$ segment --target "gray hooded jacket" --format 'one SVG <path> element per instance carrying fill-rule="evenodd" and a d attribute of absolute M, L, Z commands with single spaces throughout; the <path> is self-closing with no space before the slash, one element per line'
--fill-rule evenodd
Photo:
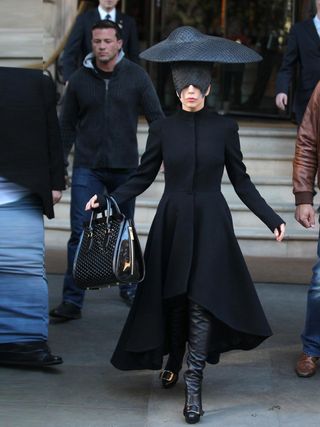
<path fill-rule="evenodd" d="M 125 58 L 121 51 L 118 60 L 108 84 L 107 91 L 105 82 L 96 69 L 93 63 L 94 57 L 92 53 L 86 56 L 82 67 L 73 74 L 70 78 L 66 93 L 60 120 L 62 136 L 64 148 L 65 164 L 68 164 L 67 159 L 73 144 L 75 144 L 74 167 L 101 168 L 134 168 L 138 166 L 137 129 L 139 114 L 143 113 L 149 123 L 163 117 L 161 106 L 153 85 L 148 75 L 142 67 Z"/>

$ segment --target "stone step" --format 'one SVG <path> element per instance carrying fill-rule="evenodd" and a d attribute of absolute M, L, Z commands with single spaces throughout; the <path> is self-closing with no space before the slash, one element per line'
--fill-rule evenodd
<path fill-rule="evenodd" d="M 285 179 L 279 179 L 275 180 L 271 178 L 267 180 L 265 179 L 255 180 L 256 186 L 264 198 L 273 206 L 289 205 L 294 206 L 294 197 L 292 193 L 292 187 L 291 180 Z M 163 194 L 164 184 L 163 174 L 159 174 L 157 180 L 142 194 L 137 199 L 137 205 L 143 205 L 153 207 L 157 204 Z M 63 192 L 63 197 L 60 203 L 55 206 L 55 211 L 58 218 L 69 217 L 70 201 L 70 190 Z M 224 180 L 222 187 L 222 192 L 229 205 L 234 205 L 241 204 L 239 197 L 235 192 L 232 185 L 228 181 Z M 316 204 L 319 198 L 316 195 Z"/>
<path fill-rule="evenodd" d="M 265 177 L 273 176 L 281 178 L 291 177 L 292 173 L 292 169 L 293 155 L 279 154 L 274 153 L 268 154 L 256 153 L 248 152 L 244 157 L 244 162 L 247 169 L 248 174 L 252 177 L 264 175 Z"/>
<path fill-rule="evenodd" d="M 230 203 L 229 206 L 232 216 L 234 227 L 246 227 L 249 225 L 254 228 L 266 228 L 265 224 L 244 205 L 241 203 Z M 136 203 L 135 216 L 135 221 L 138 223 L 151 223 L 154 217 L 158 205 L 158 201 L 138 199 Z M 284 204 L 273 204 L 272 207 L 283 219 L 286 223 L 287 229 L 294 230 L 299 230 L 302 226 L 295 220 L 294 216 L 295 206 L 292 204 L 282 205 Z"/>
<path fill-rule="evenodd" d="M 285 240 L 280 244 L 274 240 L 273 234 L 265 227 L 240 227 L 235 227 L 235 232 L 244 255 L 249 256 L 268 256 L 288 258 L 311 258 L 315 256 L 316 252 L 316 247 L 318 239 L 318 228 L 306 230 L 302 228 L 294 230 L 288 229 L 286 235 Z M 53 219 L 55 220 L 45 221 L 46 246 L 55 248 L 59 247 L 63 249 L 67 242 L 70 232 L 69 220 L 59 219 Z M 142 247 L 145 247 L 146 240 L 150 227 L 150 223 L 138 223 L 137 221 L 136 225 Z"/>
<path fill-rule="evenodd" d="M 264 223 L 246 207 L 240 200 L 238 204 L 233 202 L 228 204 L 232 215 L 234 227 L 246 227 L 249 225 L 254 228 L 260 228 L 262 229 L 266 227 Z M 158 200 L 154 200 L 141 198 L 138 198 L 136 202 L 135 215 L 135 221 L 138 223 L 142 223 L 151 224 L 155 215 L 158 204 Z M 292 231 L 301 229 L 301 225 L 295 220 L 294 216 L 295 206 L 292 204 L 283 204 L 275 203 L 271 206 L 284 220 L 288 229 Z M 59 220 L 64 220 L 68 221 L 69 213 L 69 205 L 65 204 L 65 210 L 56 210 L 56 218 Z"/>
<path fill-rule="evenodd" d="M 263 127 L 254 125 L 250 126 L 243 124 L 240 120 L 239 125 L 239 132 L 241 148 L 244 155 L 246 158 L 247 153 L 258 153 L 262 155 L 278 154 L 290 156 L 294 155 L 295 142 L 296 136 L 296 127 L 293 125 L 289 125 L 284 128 L 277 124 L 273 125 L 273 127 Z M 142 154 L 145 149 L 146 142 L 148 134 L 148 126 L 143 123 L 139 123 L 138 130 L 138 138 L 139 152 Z"/>

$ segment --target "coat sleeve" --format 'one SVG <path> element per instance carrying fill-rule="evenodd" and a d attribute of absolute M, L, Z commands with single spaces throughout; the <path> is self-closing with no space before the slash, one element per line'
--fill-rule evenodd
<path fill-rule="evenodd" d="M 77 97 L 74 89 L 72 79 L 67 88 L 64 100 L 60 117 L 60 124 L 63 146 L 64 161 L 65 169 L 68 165 L 68 157 L 70 153 L 72 147 L 75 142 L 76 138 L 76 133 L 77 125 L 79 117 L 79 106 Z"/>
<path fill-rule="evenodd" d="M 48 148 L 49 166 L 51 185 L 51 190 L 61 190 L 65 189 L 64 168 L 62 143 L 56 108 L 56 94 L 54 85 L 50 77 L 44 75 L 43 78 L 46 109 L 47 132 Z"/>
<path fill-rule="evenodd" d="M 127 51 L 127 55 L 130 60 L 136 63 L 139 63 L 139 42 L 137 28 L 136 23 L 134 19 L 130 17 L 127 18 L 130 18 L 129 24 L 130 24 L 129 28 L 129 32 L 126 50 Z"/>
<path fill-rule="evenodd" d="M 296 65 L 299 59 L 299 51 L 297 41 L 296 29 L 294 25 L 289 34 L 288 39 L 287 47 L 283 59 L 282 64 L 278 73 L 276 83 L 276 94 L 280 93 L 284 93 L 288 94 L 290 84 L 292 81 L 293 73 Z"/>
<path fill-rule="evenodd" d="M 149 124 L 164 117 L 164 114 L 158 97 L 153 84 L 149 77 L 145 71 L 144 82 L 141 97 L 142 110 Z"/>
<path fill-rule="evenodd" d="M 258 217 L 263 221 L 272 232 L 284 222 L 280 216 L 278 216 L 262 197 L 252 182 L 246 171 L 246 167 L 243 162 L 243 156 L 241 151 L 237 125 L 235 123 L 234 127 L 226 143 L 225 154 L 225 163 L 227 172 L 230 180 L 237 194 L 244 204 Z"/>
<path fill-rule="evenodd" d="M 83 43 L 85 35 L 84 15 L 79 15 L 77 18 L 73 28 L 68 38 L 63 54 L 62 62 L 63 74 L 64 81 L 67 82 L 74 71 L 75 72 L 78 68 L 78 61 L 82 54 Z"/>
<path fill-rule="evenodd" d="M 318 150 L 320 134 L 319 120 L 320 104 L 320 83 L 318 83 L 310 99 L 297 135 L 295 151 L 295 155 L 293 163 L 293 192 L 295 196 L 296 205 L 303 204 L 313 204 L 315 178 L 318 168 Z"/>
<path fill-rule="evenodd" d="M 116 200 L 118 204 L 120 204 L 134 198 L 145 191 L 152 183 L 156 177 L 161 165 L 162 161 L 161 134 L 160 121 L 151 125 L 149 131 L 149 135 L 147 140 L 146 149 L 141 159 L 141 163 L 136 172 L 127 182 L 116 189 L 111 195 Z"/>

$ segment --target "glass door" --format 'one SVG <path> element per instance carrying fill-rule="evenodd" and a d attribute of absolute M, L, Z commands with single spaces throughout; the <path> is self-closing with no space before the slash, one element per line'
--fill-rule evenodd
<path fill-rule="evenodd" d="M 120 6 L 122 10 L 135 18 L 138 26 L 141 50 L 167 37 L 173 29 L 183 25 L 192 25 L 207 34 L 226 37 L 248 46 L 259 52 L 264 59 L 260 63 L 248 64 L 227 65 L 215 64 L 212 89 L 207 106 L 220 112 L 253 116 L 288 117 L 290 110 L 286 115 L 280 114 L 274 103 L 276 75 L 281 63 L 286 44 L 287 36 L 296 16 L 301 18 L 310 13 L 314 0 L 262 0 L 189 0 L 122 0 Z M 171 77 L 170 66 L 165 64 L 146 63 L 142 61 L 142 65 L 148 70 L 155 84 L 164 109 L 168 112 L 175 110 L 177 105 L 177 100 L 172 83 Z"/>

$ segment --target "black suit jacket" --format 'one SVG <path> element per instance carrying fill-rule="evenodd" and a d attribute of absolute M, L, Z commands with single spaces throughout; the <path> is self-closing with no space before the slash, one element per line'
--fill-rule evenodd
<path fill-rule="evenodd" d="M 299 76 L 294 103 L 294 110 L 296 114 L 296 119 L 299 124 L 302 120 L 304 112 L 312 92 L 320 78 L 320 39 L 312 18 L 305 21 L 295 24 L 292 28 L 289 35 L 287 47 L 280 70 L 277 77 L 276 89 L 276 93 L 288 93 L 289 88 L 295 70 L 295 66 L 298 65 Z"/>
<path fill-rule="evenodd" d="M 14 182 L 27 188 L 34 194 L 38 195 L 42 202 L 44 212 L 50 219 L 54 216 L 51 190 L 61 190 L 65 188 L 63 154 L 59 125 L 56 110 L 56 94 L 53 82 L 49 77 L 43 75 L 42 71 L 16 68 L 0 67 L 0 176 L 7 178 L 10 182 Z"/>
<path fill-rule="evenodd" d="M 68 81 L 72 73 L 78 69 L 83 59 L 88 53 L 92 51 L 91 42 L 92 35 L 91 32 L 92 26 L 101 19 L 98 9 L 96 8 L 79 15 L 71 32 L 64 50 L 63 59 L 63 77 L 65 81 Z M 131 17 L 116 10 L 116 22 L 122 30 L 123 40 L 123 49 L 127 57 L 134 62 L 139 62 L 139 42 L 135 20 Z"/>

